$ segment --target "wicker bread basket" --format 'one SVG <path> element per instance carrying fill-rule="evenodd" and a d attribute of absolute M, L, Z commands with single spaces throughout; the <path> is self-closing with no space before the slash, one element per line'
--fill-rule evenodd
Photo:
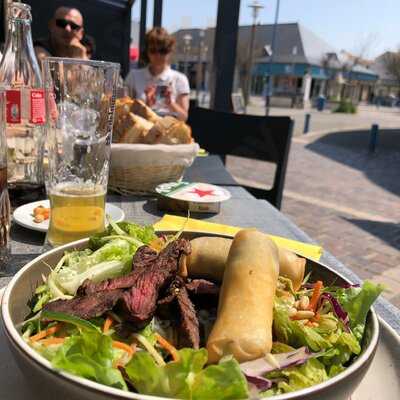
<path fill-rule="evenodd" d="M 191 165 L 199 150 L 199 146 L 196 142 L 191 144 L 170 145 L 158 144 L 149 145 L 145 144 L 112 144 L 111 149 L 111 162 L 109 182 L 109 188 L 123 194 L 151 194 L 155 192 L 155 187 L 162 183 L 180 180 L 184 173 L 185 169 Z"/>

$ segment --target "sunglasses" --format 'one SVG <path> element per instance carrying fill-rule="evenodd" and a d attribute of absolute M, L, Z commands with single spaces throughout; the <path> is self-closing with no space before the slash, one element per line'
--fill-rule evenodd
<path fill-rule="evenodd" d="M 74 22 L 64 19 L 56 19 L 56 25 L 57 27 L 65 29 L 68 25 L 70 26 L 71 30 L 77 31 L 82 28 L 81 27 L 81 26 L 74 23 Z"/>
<path fill-rule="evenodd" d="M 151 54 L 157 54 L 166 55 L 170 53 L 170 50 L 166 48 L 151 48 L 147 51 Z"/>

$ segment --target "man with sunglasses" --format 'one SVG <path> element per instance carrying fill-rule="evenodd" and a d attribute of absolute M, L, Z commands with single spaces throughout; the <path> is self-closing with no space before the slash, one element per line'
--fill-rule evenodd
<path fill-rule="evenodd" d="M 55 12 L 53 17 L 49 22 L 48 26 L 49 30 L 49 38 L 35 41 L 35 49 L 38 59 L 41 60 L 46 57 L 51 56 L 74 58 L 88 59 L 87 48 L 81 42 L 84 36 L 83 21 L 83 17 L 78 9 L 66 7 L 59 7 Z"/>

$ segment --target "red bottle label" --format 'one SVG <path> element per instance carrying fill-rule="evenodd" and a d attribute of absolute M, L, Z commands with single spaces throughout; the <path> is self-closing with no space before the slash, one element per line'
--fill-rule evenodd
<path fill-rule="evenodd" d="M 21 94 L 20 90 L 6 90 L 6 117 L 7 123 L 13 124 L 17 124 L 21 123 Z"/>
<path fill-rule="evenodd" d="M 30 122 L 34 124 L 45 124 L 45 104 L 44 89 L 34 89 L 36 90 L 31 90 L 30 95 L 31 104 L 30 115 Z"/>

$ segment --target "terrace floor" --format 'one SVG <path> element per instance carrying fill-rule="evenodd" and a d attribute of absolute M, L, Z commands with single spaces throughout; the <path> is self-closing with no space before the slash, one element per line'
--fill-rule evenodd
<path fill-rule="evenodd" d="M 282 210 L 288 216 L 301 228 L 362 278 L 386 284 L 385 297 L 400 308 L 400 130 L 388 129 L 381 132 L 379 137 L 377 151 L 373 154 L 368 153 L 368 131 L 356 130 L 338 132 L 334 130 L 293 137 L 287 173 Z M 228 159 L 228 168 L 240 183 L 262 186 L 269 183 L 267 178 L 271 176 L 271 166 L 262 162 L 233 158 Z"/>

